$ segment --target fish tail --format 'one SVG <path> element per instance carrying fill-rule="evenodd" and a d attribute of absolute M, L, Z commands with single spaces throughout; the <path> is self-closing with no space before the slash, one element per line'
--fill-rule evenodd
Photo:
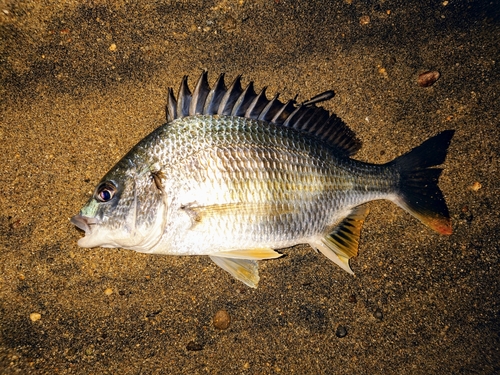
<path fill-rule="evenodd" d="M 400 178 L 397 195 L 392 201 L 418 219 L 424 224 L 441 234 L 448 235 L 452 234 L 452 227 L 448 209 L 442 193 L 438 186 L 438 179 L 443 169 L 433 167 L 442 164 L 445 160 L 448 148 L 455 130 L 446 130 L 429 139 L 406 154 L 399 157 L 387 164 L 398 170 Z"/>

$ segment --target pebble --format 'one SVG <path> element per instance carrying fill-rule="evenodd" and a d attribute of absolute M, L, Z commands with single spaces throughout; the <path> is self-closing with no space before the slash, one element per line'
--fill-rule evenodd
<path fill-rule="evenodd" d="M 476 181 L 477 182 L 474 182 L 470 188 L 470 190 L 475 191 L 476 191 L 480 190 L 482 186 L 481 183 Z"/>
<path fill-rule="evenodd" d="M 421 73 L 418 77 L 417 82 L 420 87 L 428 87 L 433 85 L 440 77 L 440 73 L 437 71 L 428 71 Z"/>
<path fill-rule="evenodd" d="M 379 308 L 378 308 L 374 311 L 373 315 L 376 319 L 381 320 L 383 319 L 383 313 L 381 309 Z"/>
<path fill-rule="evenodd" d="M 370 23 L 370 17 L 366 15 L 361 17 L 360 16 L 360 21 L 359 21 L 361 25 L 366 25 Z"/>
<path fill-rule="evenodd" d="M 39 313 L 34 312 L 30 314 L 30 318 L 33 322 L 37 321 L 41 319 L 41 314 Z"/>
<path fill-rule="evenodd" d="M 195 341 L 191 341 L 186 345 L 186 349 L 189 351 L 199 351 L 203 350 L 203 346 L 200 344 L 193 342 Z"/>
<path fill-rule="evenodd" d="M 108 296 L 112 294 L 113 292 L 114 291 L 110 288 L 107 288 L 104 292 L 104 294 Z"/>
<path fill-rule="evenodd" d="M 346 336 L 347 334 L 347 328 L 343 326 L 339 325 L 336 330 L 335 335 L 340 338 L 342 338 Z"/>
<path fill-rule="evenodd" d="M 220 330 L 225 330 L 229 327 L 231 319 L 230 318 L 229 313 L 225 310 L 221 310 L 217 311 L 213 319 L 213 323 L 214 327 Z"/>
<path fill-rule="evenodd" d="M 379 74 L 383 76 L 384 78 L 388 78 L 388 74 L 387 71 L 384 67 L 378 66 L 378 70 Z"/>
<path fill-rule="evenodd" d="M 92 356 L 94 353 L 94 347 L 95 346 L 91 345 L 90 346 L 86 348 L 84 352 L 86 356 Z"/>

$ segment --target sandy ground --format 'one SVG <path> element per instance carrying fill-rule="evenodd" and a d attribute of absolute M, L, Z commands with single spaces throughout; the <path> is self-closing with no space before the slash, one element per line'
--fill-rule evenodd
<path fill-rule="evenodd" d="M 495 1 L 435 1 L 425 8 L 422 1 L 206 1 L 140 1 L 135 6 L 123 1 L 53 2 L 47 1 L 3 1 L 0 7 L 0 143 L 0 374 L 21 374 L 489 374 L 499 373 L 499 158 L 499 17 Z M 246 288 L 204 257 L 149 256 L 119 249 L 81 249 L 75 244 L 82 235 L 68 220 L 77 213 L 105 172 L 139 140 L 164 122 L 167 87 L 177 86 L 185 73 L 194 81 L 203 69 L 209 70 L 212 83 L 221 71 L 231 79 L 241 73 L 260 88 L 266 85 L 286 99 L 298 93 L 300 101 L 331 88 L 337 96 L 326 104 L 356 132 L 365 145 L 356 158 L 377 163 L 387 162 L 444 129 L 457 129 L 440 183 L 453 217 L 454 234 L 448 237 L 436 234 L 388 202 L 373 202 L 363 230 L 359 255 L 352 263 L 354 278 L 306 246 L 283 250 L 285 257 L 261 263 L 261 283 L 257 290 Z M 431 88 L 417 86 L 417 75 L 427 70 L 438 70 L 442 76 Z M 227 310 L 232 322 L 227 330 L 218 330 L 212 323 L 216 311 Z"/>

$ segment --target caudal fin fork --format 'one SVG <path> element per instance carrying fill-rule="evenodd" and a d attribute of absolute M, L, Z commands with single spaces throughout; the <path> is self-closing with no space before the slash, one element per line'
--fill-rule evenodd
<path fill-rule="evenodd" d="M 453 130 L 446 130 L 431 138 L 409 152 L 388 163 L 399 171 L 400 178 L 397 197 L 394 202 L 432 229 L 441 234 L 448 235 L 452 234 L 452 227 L 448 209 L 443 195 L 438 186 L 438 180 L 442 170 L 441 168 L 431 168 L 441 164 L 445 161 L 448 148 L 455 131 Z"/>

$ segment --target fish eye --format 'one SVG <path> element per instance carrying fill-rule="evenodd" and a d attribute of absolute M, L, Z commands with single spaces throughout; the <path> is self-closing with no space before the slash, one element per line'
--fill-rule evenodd
<path fill-rule="evenodd" d="M 116 186 L 113 183 L 109 182 L 105 182 L 101 184 L 100 184 L 97 189 L 95 195 L 96 199 L 100 202 L 107 202 L 112 199 L 115 194 L 117 190 Z"/>

